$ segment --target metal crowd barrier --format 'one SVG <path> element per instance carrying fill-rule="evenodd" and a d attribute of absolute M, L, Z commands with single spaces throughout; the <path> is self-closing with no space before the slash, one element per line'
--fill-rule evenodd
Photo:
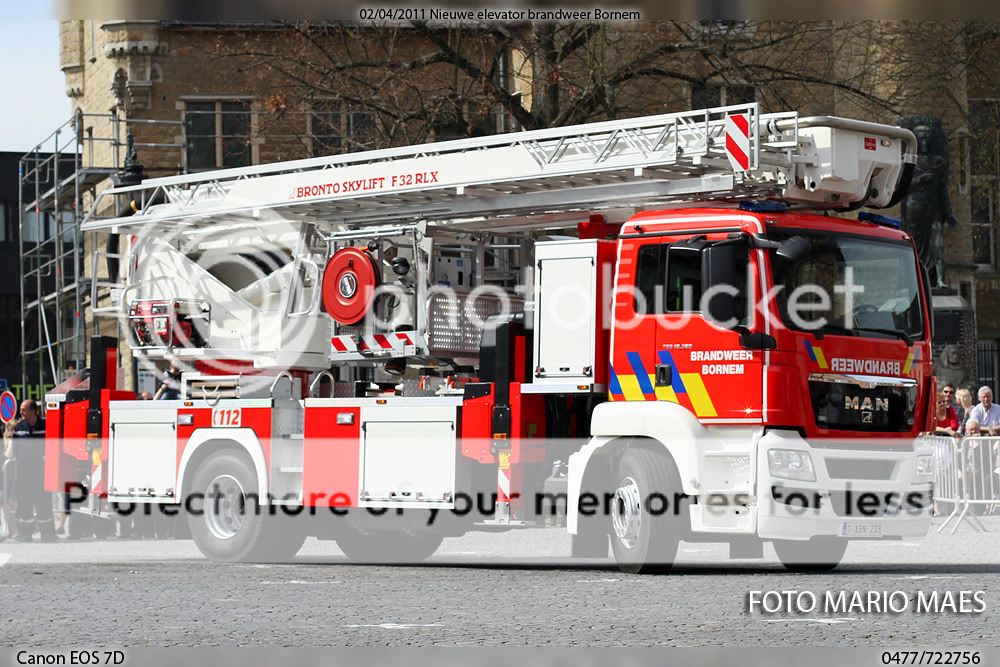
<path fill-rule="evenodd" d="M 2 460 L 2 451 L 0 451 L 0 537 L 12 539 L 15 535 L 15 520 L 13 506 L 14 508 L 16 463 L 11 459 Z"/>
<path fill-rule="evenodd" d="M 950 525 L 952 535 L 963 521 L 967 521 L 975 530 L 983 532 L 987 530 L 978 516 L 1000 514 L 1000 436 L 977 436 L 958 439 L 947 436 L 924 436 L 924 440 L 934 447 L 934 501 L 938 507 L 947 506 L 951 511 L 937 532 L 941 532 Z"/>

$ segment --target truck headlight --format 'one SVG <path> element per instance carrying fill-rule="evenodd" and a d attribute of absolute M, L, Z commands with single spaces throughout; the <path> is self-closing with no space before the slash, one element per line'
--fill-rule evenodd
<path fill-rule="evenodd" d="M 768 451 L 769 472 L 772 477 L 805 481 L 815 481 L 815 475 L 811 458 L 808 452 L 793 450 L 773 449 Z"/>
<path fill-rule="evenodd" d="M 918 455 L 916 461 L 916 465 L 914 477 L 914 482 L 926 482 L 933 480 L 934 466 L 933 456 L 929 455 Z"/>

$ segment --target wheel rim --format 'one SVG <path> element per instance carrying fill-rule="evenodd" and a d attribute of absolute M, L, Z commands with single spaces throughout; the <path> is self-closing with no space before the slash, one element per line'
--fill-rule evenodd
<path fill-rule="evenodd" d="M 634 548 L 638 540 L 641 528 L 641 503 L 638 485 L 631 477 L 625 477 L 614 494 L 612 514 L 613 529 L 617 539 L 625 548 L 630 550 Z"/>
<path fill-rule="evenodd" d="M 206 523 L 209 530 L 215 538 L 223 540 L 232 539 L 239 531 L 245 518 L 246 500 L 244 489 L 237 479 L 229 475 L 219 475 L 210 484 L 205 504 L 204 513 Z"/>

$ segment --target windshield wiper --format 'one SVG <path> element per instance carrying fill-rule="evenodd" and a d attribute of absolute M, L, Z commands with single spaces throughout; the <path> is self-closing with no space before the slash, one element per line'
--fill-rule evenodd
<path fill-rule="evenodd" d="M 811 331 L 811 332 L 817 340 L 821 340 L 827 334 L 839 335 L 856 336 L 855 329 L 828 323 L 821 328 Z"/>
<path fill-rule="evenodd" d="M 852 336 L 860 336 L 862 332 L 868 332 L 879 333 L 899 338 L 908 344 L 911 343 L 910 337 L 905 333 L 896 330 L 868 327 L 845 327 L 840 325 L 828 324 L 820 329 L 815 330 L 811 332 L 817 340 L 821 340 L 826 334 Z"/>
<path fill-rule="evenodd" d="M 908 334 L 897 330 L 880 328 L 866 327 L 855 327 L 854 331 L 864 331 L 884 334 L 896 337 L 909 344 L 912 342 Z"/>

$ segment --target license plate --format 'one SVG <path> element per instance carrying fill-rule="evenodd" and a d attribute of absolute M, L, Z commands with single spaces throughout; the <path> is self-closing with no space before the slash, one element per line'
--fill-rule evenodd
<path fill-rule="evenodd" d="M 841 527 L 840 536 L 845 537 L 882 537 L 883 531 L 883 524 L 880 522 L 854 521 L 843 521 Z"/>

